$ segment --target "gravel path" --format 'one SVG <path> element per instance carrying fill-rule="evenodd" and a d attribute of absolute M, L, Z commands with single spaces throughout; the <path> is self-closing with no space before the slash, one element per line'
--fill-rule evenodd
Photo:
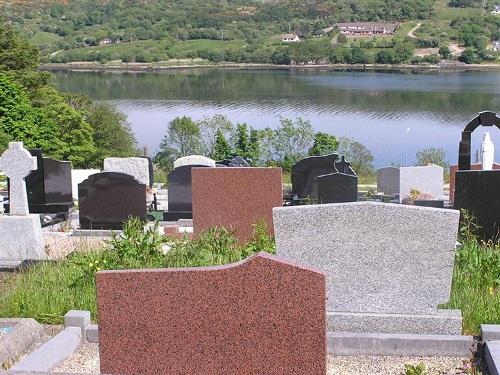
<path fill-rule="evenodd" d="M 327 375 L 405 375 L 404 363 L 416 364 L 424 362 L 426 366 L 426 375 L 451 375 L 466 374 L 467 372 L 463 370 L 464 358 L 435 357 L 437 358 L 421 357 L 361 357 L 343 356 L 339 357 L 329 357 Z M 87 343 L 81 346 L 79 350 L 70 358 L 63 363 L 57 368 L 52 371 L 55 373 L 60 372 L 90 374 L 88 373 L 99 374 L 99 363 L 98 344 Z"/>

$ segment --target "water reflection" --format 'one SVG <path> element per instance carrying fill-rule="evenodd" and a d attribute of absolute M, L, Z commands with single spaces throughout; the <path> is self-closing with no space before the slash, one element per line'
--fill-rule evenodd
<path fill-rule="evenodd" d="M 393 163 L 403 163 L 405 129 L 411 127 L 408 150 L 410 162 L 414 162 L 415 153 L 426 147 L 443 147 L 447 152 L 450 160 L 456 161 L 461 130 L 477 112 L 487 109 L 500 112 L 500 72 L 455 72 L 418 74 L 394 72 L 341 72 L 247 71 L 210 69 L 176 71 L 158 74 L 140 73 L 57 72 L 56 81 L 62 90 L 86 94 L 94 99 L 112 101 L 127 114 L 140 143 L 148 145 L 151 150 L 156 150 L 170 120 L 179 115 L 188 115 L 196 119 L 222 112 L 235 122 L 245 122 L 257 128 L 277 127 L 280 116 L 291 117 L 301 116 L 311 121 L 316 129 L 342 136 L 350 136 L 366 144 L 376 157 L 376 165 L 381 166 Z M 493 140 L 497 146 L 497 161 L 500 155 L 500 132 L 493 130 Z M 473 148 L 479 147 L 482 133 L 479 129 L 473 140 Z"/>

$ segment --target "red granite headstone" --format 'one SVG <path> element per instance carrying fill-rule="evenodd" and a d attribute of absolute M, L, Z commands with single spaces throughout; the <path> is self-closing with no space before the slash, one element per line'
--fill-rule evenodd
<path fill-rule="evenodd" d="M 198 268 L 117 271 L 104 271 L 97 274 L 97 298 L 99 322 L 99 343 L 101 374 L 167 374 L 200 375 L 291 374 L 324 375 L 326 370 L 325 311 L 325 277 L 323 273 L 309 268 L 298 266 L 266 253 L 259 253 L 241 262 L 225 266 Z"/>
<path fill-rule="evenodd" d="M 224 227 L 229 230 L 235 230 L 235 236 L 242 242 L 248 241 L 252 237 L 255 225 L 261 220 L 265 220 L 269 233 L 273 235 L 272 208 L 283 206 L 282 168 L 229 168 L 192 168 L 192 194 L 194 235 L 196 235 L 212 227 Z"/>
<path fill-rule="evenodd" d="M 458 169 L 458 165 L 453 165 L 451 166 L 450 167 L 450 182 L 449 195 L 449 199 L 452 203 L 454 202 L 455 182 L 455 174 Z M 482 164 L 471 164 L 471 170 L 481 170 L 482 168 Z M 500 164 L 496 163 L 493 164 L 493 169 L 495 170 L 500 169 Z"/>

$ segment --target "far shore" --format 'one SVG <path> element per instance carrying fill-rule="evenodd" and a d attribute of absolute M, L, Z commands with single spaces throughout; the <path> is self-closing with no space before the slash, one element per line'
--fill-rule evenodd
<path fill-rule="evenodd" d="M 159 63 L 112 63 L 104 64 L 88 62 L 72 62 L 70 63 L 55 63 L 41 64 L 39 69 L 46 71 L 95 71 L 138 72 L 161 72 L 165 71 L 207 68 L 236 69 L 234 70 L 293 70 L 314 71 L 345 70 L 368 71 L 466 71 L 470 70 L 479 71 L 500 71 L 500 64 L 456 64 L 422 65 L 402 64 L 398 65 L 378 64 L 335 64 L 301 65 L 247 64 L 228 63 L 214 64 L 187 64 L 167 65 Z"/>

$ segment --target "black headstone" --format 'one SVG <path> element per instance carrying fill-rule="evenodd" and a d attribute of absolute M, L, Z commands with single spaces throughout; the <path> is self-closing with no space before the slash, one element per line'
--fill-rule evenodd
<path fill-rule="evenodd" d="M 124 173 L 108 172 L 102 172 L 90 176 L 78 185 L 80 227 L 83 229 L 112 229 L 117 230 L 122 229 L 123 223 L 127 221 L 130 217 L 136 217 L 146 221 L 147 216 L 146 203 L 146 185 L 139 182 L 132 176 Z"/>
<path fill-rule="evenodd" d="M 479 231 L 480 236 L 484 239 L 500 240 L 500 170 L 482 171 L 468 170 L 457 171 L 455 175 L 455 191 L 454 206 L 458 209 L 465 209 L 471 213 L 477 220 L 480 227 Z"/>
<path fill-rule="evenodd" d="M 415 200 L 414 205 L 415 203 L 415 206 L 429 207 L 436 208 L 444 208 L 444 200 Z"/>
<path fill-rule="evenodd" d="M 208 167 L 204 165 L 184 165 L 176 168 L 168 174 L 168 212 L 164 212 L 164 221 L 176 221 L 180 219 L 192 219 L 192 187 L 191 170 L 195 167 Z"/>
<path fill-rule="evenodd" d="M 318 203 L 322 204 L 331 203 L 356 202 L 358 197 L 358 189 L 357 191 L 358 180 L 358 176 L 344 173 L 332 173 L 330 174 L 322 175 L 317 177 Z"/>
<path fill-rule="evenodd" d="M 25 179 L 30 213 L 43 213 L 52 214 L 63 213 L 67 214 L 73 206 L 72 187 L 72 179 L 71 175 L 72 167 L 71 162 L 67 161 L 59 161 L 47 157 L 43 157 L 41 149 L 34 149 L 29 152 L 37 158 L 37 170 L 32 171 Z"/>
<path fill-rule="evenodd" d="M 471 213 L 477 220 L 480 227 L 479 232 L 480 237 L 485 240 L 500 240 L 500 170 L 485 171 L 479 170 L 470 170 L 471 162 L 471 136 L 474 130 L 481 126 L 495 126 L 500 130 L 500 119 L 494 112 L 482 112 L 468 123 L 462 134 L 462 138 L 459 147 L 459 161 L 458 170 L 455 175 L 455 186 L 454 207 L 457 209 L 465 209 Z"/>
<path fill-rule="evenodd" d="M 297 196 L 299 199 L 310 198 L 314 200 L 318 199 L 318 195 L 316 181 L 317 177 L 320 176 L 330 174 L 336 172 L 334 165 L 338 158 L 338 154 L 329 154 L 331 155 L 319 156 L 312 156 L 301 160 L 292 167 L 291 177 L 292 187 L 292 195 Z"/>
<path fill-rule="evenodd" d="M 231 159 L 227 159 L 222 161 L 218 161 L 216 164 L 220 166 L 233 167 L 250 167 L 250 163 L 246 160 L 240 156 L 236 156 Z"/>

